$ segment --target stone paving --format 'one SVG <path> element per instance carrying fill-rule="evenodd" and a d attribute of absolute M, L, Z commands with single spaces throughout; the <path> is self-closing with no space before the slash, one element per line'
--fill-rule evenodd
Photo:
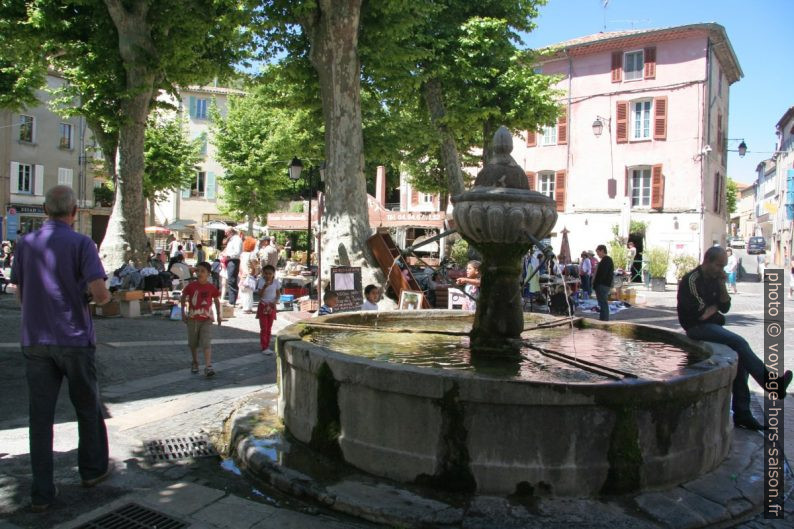
<path fill-rule="evenodd" d="M 129 500 L 145 504 L 190 522 L 192 527 L 372 527 L 371 523 L 329 512 L 316 503 L 300 501 L 271 490 L 258 489 L 232 472 L 221 469 L 216 457 L 180 463 L 149 465 L 143 456 L 142 441 L 201 432 L 218 435 L 221 426 L 241 400 L 250 399 L 260 391 L 274 391 L 275 359 L 259 354 L 257 321 L 251 316 L 241 314 L 215 330 L 214 361 L 217 375 L 213 380 L 188 373 L 190 361 L 182 323 L 151 316 L 134 319 L 97 319 L 99 377 L 106 410 L 115 474 L 97 489 L 81 489 L 76 470 L 76 421 L 64 386 L 56 413 L 55 440 L 56 477 L 61 494 L 49 512 L 36 516 L 27 509 L 30 479 L 27 440 L 27 403 L 24 368 L 18 348 L 19 310 L 11 295 L 0 295 L 0 529 L 15 527 L 73 527 Z M 761 332 L 760 284 L 740 284 L 741 294 L 736 297 L 728 326 L 745 336 L 758 351 L 763 342 Z M 672 287 L 663 294 L 646 292 L 644 304 L 618 314 L 616 318 L 676 328 Z M 574 514 L 566 519 L 570 526 L 589 527 L 604 526 L 595 519 L 609 520 L 609 512 L 590 513 L 568 506 Z M 744 529 L 793 527 L 794 511 L 790 497 L 786 504 L 786 522 L 770 522 L 758 517 L 741 525 Z M 488 527 L 487 514 L 500 499 L 484 499 L 471 509 L 478 514 L 465 527 Z M 794 340 L 794 303 L 787 302 L 786 339 Z M 786 421 L 786 452 L 794 454 L 794 420 Z M 279 315 L 275 329 L 281 329 L 299 314 Z M 703 498 L 705 490 L 685 490 L 676 505 L 686 502 L 688 492 Z M 792 418 L 794 400 L 786 399 L 786 410 Z M 662 502 L 657 513 L 664 519 L 668 510 Z M 785 359 L 788 369 L 794 364 L 794 352 Z M 556 517 L 551 510 L 543 523 L 544 527 Z"/>

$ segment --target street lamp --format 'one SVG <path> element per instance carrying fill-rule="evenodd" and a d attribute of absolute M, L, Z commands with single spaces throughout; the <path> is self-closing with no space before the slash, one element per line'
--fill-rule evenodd
<path fill-rule="evenodd" d="M 309 186 L 307 225 L 307 246 L 306 265 L 309 269 L 311 264 L 310 257 L 312 244 L 311 237 L 311 201 L 313 189 L 312 188 L 312 168 L 307 173 L 307 178 Z M 288 169 L 289 173 L 289 178 L 294 182 L 300 179 L 303 167 L 302 161 L 295 156 L 292 160 Z"/>
<path fill-rule="evenodd" d="M 726 149 L 730 152 L 738 152 L 738 153 L 740 157 L 744 157 L 747 151 L 747 146 L 744 140 L 745 139 L 726 139 L 726 141 L 741 141 L 741 142 L 736 150 L 728 149 Z"/>
<path fill-rule="evenodd" d="M 600 137 L 602 133 L 604 125 L 604 121 L 606 121 L 607 125 L 609 131 L 611 131 L 611 118 L 604 118 L 600 116 L 596 116 L 596 118 L 592 125 L 593 132 L 596 137 Z"/>

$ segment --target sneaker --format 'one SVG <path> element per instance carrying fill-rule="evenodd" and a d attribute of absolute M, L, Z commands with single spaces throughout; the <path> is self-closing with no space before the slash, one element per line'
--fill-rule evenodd
<path fill-rule="evenodd" d="M 52 503 L 41 504 L 31 503 L 30 507 L 32 512 L 37 513 L 41 513 L 47 511 L 50 507 Z M 53 500 L 59 496 L 59 490 L 57 486 L 55 486 L 55 491 L 53 496 Z"/>
<path fill-rule="evenodd" d="M 111 475 L 112 471 L 112 467 L 108 465 L 108 469 L 101 475 L 95 478 L 89 479 L 84 479 L 81 483 L 84 488 L 90 488 L 94 487 L 105 480 Z"/>
<path fill-rule="evenodd" d="M 212 366 L 209 366 L 205 368 L 204 373 L 206 378 L 210 378 L 214 376 L 215 374 L 215 372 Z"/>
<path fill-rule="evenodd" d="M 270 348 L 266 348 L 268 349 L 264 349 L 260 352 L 265 355 L 273 355 L 274 353 L 274 351 Z"/>
<path fill-rule="evenodd" d="M 195 374 L 199 373 L 199 368 L 198 364 L 195 363 L 191 365 L 191 373 Z"/>
<path fill-rule="evenodd" d="M 755 431 L 760 431 L 765 430 L 765 426 L 758 422 L 754 417 L 750 416 L 738 418 L 734 416 L 734 427 Z"/>

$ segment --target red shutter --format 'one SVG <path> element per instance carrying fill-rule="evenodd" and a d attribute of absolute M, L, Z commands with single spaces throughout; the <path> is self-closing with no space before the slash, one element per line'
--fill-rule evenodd
<path fill-rule="evenodd" d="M 652 166 L 651 185 L 651 208 L 659 210 L 663 209 L 664 201 L 664 176 L 662 172 L 662 164 L 659 164 Z"/>
<path fill-rule="evenodd" d="M 622 51 L 612 52 L 611 77 L 611 81 L 614 83 L 621 82 L 622 78 L 622 69 L 623 55 Z"/>
<path fill-rule="evenodd" d="M 625 182 L 624 186 L 625 196 L 628 197 L 630 196 L 630 171 L 628 167 L 625 167 Z"/>
<path fill-rule="evenodd" d="M 557 143 L 559 145 L 564 145 L 568 143 L 568 137 L 567 130 L 568 124 L 567 117 L 567 108 L 563 108 L 562 112 L 558 118 L 557 123 L 558 128 Z"/>
<path fill-rule="evenodd" d="M 411 194 L 410 205 L 418 205 L 419 203 L 419 193 L 416 189 L 412 187 Z"/>
<path fill-rule="evenodd" d="M 644 48 L 644 79 L 651 79 L 655 78 L 656 66 L 656 48 L 654 47 Z"/>
<path fill-rule="evenodd" d="M 526 171 L 527 181 L 528 179 L 529 190 L 535 190 L 536 188 L 535 181 L 536 177 L 536 173 L 531 171 Z"/>
<path fill-rule="evenodd" d="M 717 120 L 717 131 L 716 140 L 717 144 L 716 149 L 718 153 L 721 153 L 723 149 L 723 145 L 722 136 L 723 136 L 722 129 L 722 117 L 721 113 L 718 113 Z"/>
<path fill-rule="evenodd" d="M 628 142 L 628 123 L 629 103 L 626 101 L 617 101 L 616 106 L 616 143 L 624 143 Z"/>
<path fill-rule="evenodd" d="M 666 140 L 666 131 L 668 107 L 668 100 L 666 96 L 654 98 L 654 129 L 653 136 L 654 140 Z"/>
<path fill-rule="evenodd" d="M 537 144 L 536 132 L 528 129 L 527 134 L 527 147 L 535 147 Z"/>
<path fill-rule="evenodd" d="M 565 209 L 566 187 L 566 170 L 560 170 L 555 173 L 555 192 L 556 210 L 559 212 L 563 212 Z"/>

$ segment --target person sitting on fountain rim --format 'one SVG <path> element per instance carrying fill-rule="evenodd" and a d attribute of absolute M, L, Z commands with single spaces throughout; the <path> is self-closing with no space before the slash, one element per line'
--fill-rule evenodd
<path fill-rule="evenodd" d="M 766 383 L 775 381 L 765 367 L 763 361 L 756 356 L 745 339 L 723 327 L 726 321 L 724 314 L 730 310 L 731 300 L 726 288 L 724 268 L 727 262 L 727 253 L 723 248 L 716 246 L 708 249 L 705 254 L 701 265 L 686 274 L 679 283 L 677 297 L 677 312 L 679 321 L 688 336 L 693 339 L 723 344 L 734 350 L 738 356 L 737 373 L 733 383 L 732 409 L 734 414 L 733 420 L 735 426 L 752 430 L 761 430 L 765 428 L 753 417 L 750 408 L 750 393 L 748 385 L 748 375 L 752 376 L 762 388 L 771 389 L 777 393 L 776 398 L 784 399 L 793 375 L 790 370 L 785 371 L 779 383 L 771 388 L 767 388 Z"/>

